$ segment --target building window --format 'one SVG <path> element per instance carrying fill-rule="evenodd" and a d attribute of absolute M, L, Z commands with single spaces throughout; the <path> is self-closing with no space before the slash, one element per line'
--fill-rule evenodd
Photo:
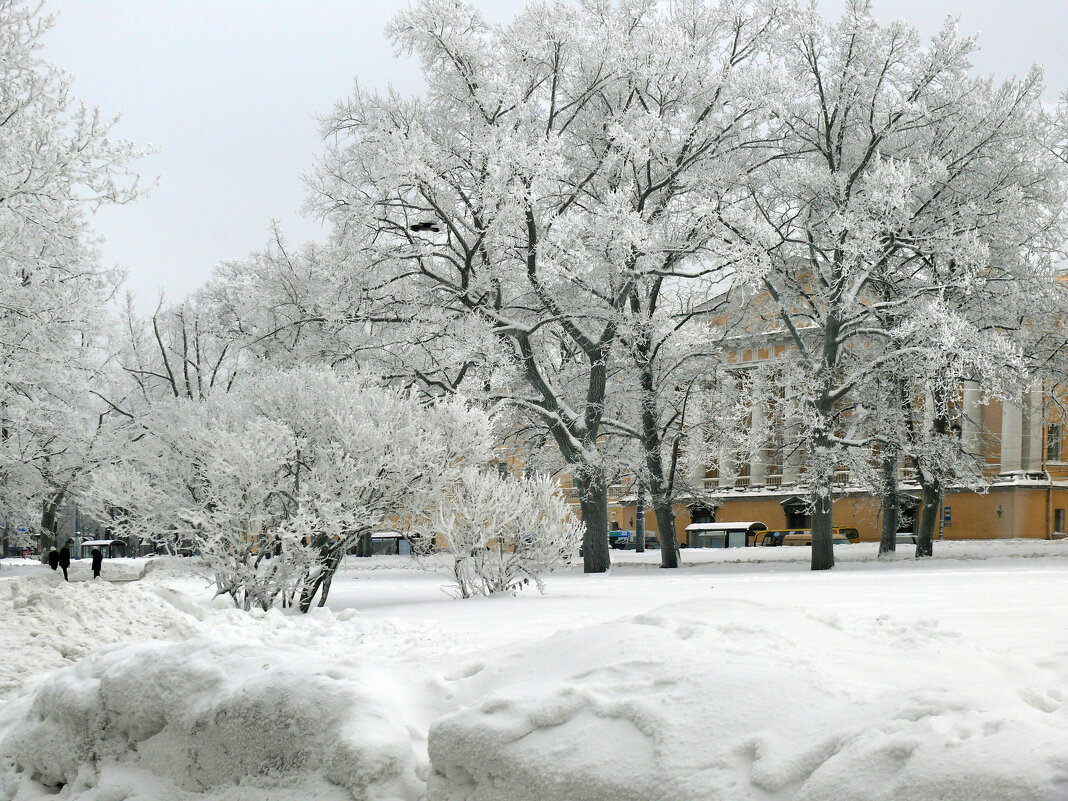
<path fill-rule="evenodd" d="M 692 523 L 715 523 L 716 508 L 699 505 L 690 506 L 690 515 Z"/>
<path fill-rule="evenodd" d="M 899 508 L 899 519 L 897 532 L 902 533 L 908 533 L 913 534 L 917 533 L 915 528 L 917 520 L 917 507 L 914 505 L 909 505 L 902 503 Z"/>
<path fill-rule="evenodd" d="M 1051 424 L 1048 425 L 1047 444 L 1047 461 L 1058 462 L 1062 460 L 1061 437 L 1061 424 Z"/>
<path fill-rule="evenodd" d="M 784 508 L 787 528 L 805 529 L 810 528 L 812 524 L 810 515 L 806 506 L 802 505 L 789 505 Z"/>
<path fill-rule="evenodd" d="M 1054 530 L 1057 532 L 1065 532 L 1065 509 L 1054 509 Z"/>

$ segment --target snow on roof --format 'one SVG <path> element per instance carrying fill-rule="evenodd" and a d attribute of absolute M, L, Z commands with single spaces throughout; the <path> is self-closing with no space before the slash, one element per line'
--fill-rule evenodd
<path fill-rule="evenodd" d="M 685 531 L 716 531 L 767 530 L 766 524 L 758 521 L 740 521 L 738 522 L 712 523 L 695 523 L 686 527 Z"/>
<path fill-rule="evenodd" d="M 111 539 L 107 540 L 92 540 L 84 541 L 80 544 L 84 547 L 87 546 L 104 546 L 121 545 L 125 547 L 126 545 L 125 541 L 118 539 Z"/>

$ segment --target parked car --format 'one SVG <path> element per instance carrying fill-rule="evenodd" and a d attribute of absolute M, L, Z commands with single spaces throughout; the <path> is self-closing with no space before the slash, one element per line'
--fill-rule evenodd
<path fill-rule="evenodd" d="M 854 543 L 859 542 L 860 538 L 858 530 L 854 528 L 841 527 L 833 529 L 833 530 L 845 537 L 851 542 Z"/>
<path fill-rule="evenodd" d="M 609 532 L 609 543 L 612 548 L 619 549 L 632 550 L 636 548 L 636 533 L 628 530 L 614 530 Z M 645 533 L 645 549 L 656 549 L 660 548 L 660 540 L 656 534 Z"/>
<path fill-rule="evenodd" d="M 786 533 L 782 540 L 782 546 L 811 546 L 812 542 L 812 532 L 810 528 L 805 530 L 796 530 Z M 832 545 L 851 544 L 851 540 L 842 534 L 836 529 L 832 529 Z"/>
<path fill-rule="evenodd" d="M 768 530 L 770 531 L 757 532 L 754 539 L 754 546 L 770 547 L 781 546 L 783 543 L 783 538 L 791 532 L 788 530 Z"/>
<path fill-rule="evenodd" d="M 811 545 L 811 529 L 787 529 L 783 530 L 773 530 L 757 533 L 753 544 L 757 546 L 796 546 Z M 832 531 L 832 544 L 836 545 L 853 543 L 859 540 L 859 533 L 856 529 L 834 527 Z"/>
<path fill-rule="evenodd" d="M 633 532 L 626 530 L 612 530 L 608 532 L 609 544 L 611 548 L 618 549 L 625 549 L 628 543 L 633 543 Z"/>
<path fill-rule="evenodd" d="M 801 545 L 812 545 L 812 529 L 781 529 L 777 531 L 765 531 L 757 532 L 753 545 L 762 546 Z M 849 536 L 849 531 L 857 535 L 857 529 L 838 529 L 831 529 L 831 545 L 848 545 L 856 540 Z M 860 539 L 859 533 L 856 539 Z"/>

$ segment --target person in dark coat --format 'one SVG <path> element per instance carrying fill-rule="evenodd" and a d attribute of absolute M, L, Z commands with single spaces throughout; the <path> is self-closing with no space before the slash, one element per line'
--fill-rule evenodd
<path fill-rule="evenodd" d="M 65 581 L 69 581 L 68 574 L 68 570 L 71 560 L 69 546 L 65 545 L 59 550 L 59 565 L 63 572 Z"/>
<path fill-rule="evenodd" d="M 92 566 L 93 578 L 95 579 L 99 578 L 103 559 L 101 551 L 97 548 L 93 548 L 91 552 Z"/>
<path fill-rule="evenodd" d="M 47 557 L 50 568 L 54 571 L 58 568 L 59 562 L 59 553 L 53 545 L 50 550 Z"/>

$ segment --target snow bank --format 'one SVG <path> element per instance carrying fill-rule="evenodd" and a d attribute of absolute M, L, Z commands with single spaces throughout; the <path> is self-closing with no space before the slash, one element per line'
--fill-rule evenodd
<path fill-rule="evenodd" d="M 771 801 L 955 801 L 1065 801 L 1068 787 L 1068 608 L 1061 602 L 1068 564 L 1064 542 L 937 543 L 935 560 L 865 561 L 816 574 L 806 570 L 807 548 L 690 551 L 689 556 L 750 559 L 781 551 L 797 564 L 728 564 L 678 571 L 626 568 L 599 577 L 564 571 L 547 592 L 463 602 L 443 597 L 433 576 L 412 567 L 407 557 L 374 557 L 338 578 L 331 598 L 355 608 L 298 615 L 236 611 L 191 572 L 197 560 L 153 560 L 139 582 L 65 584 L 52 573 L 0 582 L 0 682 L 37 677 L 22 696 L 0 705 L 0 800 L 19 801 L 49 796 L 82 801 L 345 801 L 356 798 L 445 801 L 630 801 Z M 70 663 L 101 643 L 106 647 L 70 668 Z"/>
<path fill-rule="evenodd" d="M 835 546 L 834 550 L 836 565 L 864 564 L 872 566 L 891 565 L 896 569 L 914 565 L 920 568 L 950 561 L 983 561 L 999 559 L 1039 559 L 1068 557 L 1068 539 L 1050 540 L 1031 538 L 935 541 L 933 557 L 915 560 L 915 544 L 899 544 L 895 553 L 879 558 L 877 541 Z M 811 549 L 807 546 L 782 546 L 778 547 L 714 548 L 685 548 L 681 550 L 681 566 L 713 565 L 760 564 L 808 565 L 811 559 Z M 632 550 L 611 550 L 613 567 L 638 567 L 659 568 L 661 551 L 652 549 L 640 554 Z"/>
<path fill-rule="evenodd" d="M 210 579 L 211 571 L 200 556 L 186 557 L 160 555 L 145 558 L 144 577 L 161 578 L 188 578 L 194 576 Z"/>
<path fill-rule="evenodd" d="M 0 583 L 0 657 L 0 698 L 7 696 L 22 683 L 34 680 L 51 670 L 67 666 L 102 645 L 135 639 L 184 639 L 198 632 L 195 619 L 178 611 L 148 588 L 136 584 L 114 585 L 107 582 L 64 582 L 61 577 L 48 570 L 46 575 L 17 577 Z"/>
<path fill-rule="evenodd" d="M 101 577 L 106 581 L 134 581 L 143 577 L 148 566 L 156 560 L 152 558 L 117 558 L 103 560 Z M 62 577 L 62 571 L 53 571 L 38 559 L 7 558 L 0 560 L 0 579 L 13 578 L 17 576 L 30 575 L 42 576 L 49 575 Z M 85 558 L 72 560 L 68 572 L 70 582 L 92 581 L 93 577 L 91 570 L 91 560 L 87 555 Z"/>
<path fill-rule="evenodd" d="M 38 559 L 34 558 L 21 558 L 9 557 L 0 559 L 0 579 L 7 579 L 22 575 L 42 575 L 50 569 Z"/>
<path fill-rule="evenodd" d="M 847 614 L 821 617 L 754 603 L 701 601 L 659 612 L 557 634 L 496 661 L 460 672 L 456 692 L 473 703 L 442 718 L 429 729 L 430 801 L 740 801 L 775 798 L 808 801 L 1060 801 L 1068 796 L 1068 671 L 1062 658 L 1053 670 L 1002 653 L 986 661 L 955 657 L 977 646 L 929 619 L 853 619 Z"/>
<path fill-rule="evenodd" d="M 32 696 L 13 705 L 20 719 L 0 744 L 0 752 L 10 759 L 23 782 L 52 787 L 74 785 L 72 792 L 85 792 L 114 773 L 123 777 L 131 771 L 150 776 L 156 784 L 196 793 L 257 781 L 269 787 L 271 777 L 285 785 L 318 777 L 362 799 L 416 799 L 422 785 L 416 774 L 411 735 L 385 699 L 392 700 L 389 677 L 370 671 L 340 673 L 302 648 L 264 648 L 197 638 L 181 643 L 146 642 L 105 648 L 49 678 Z"/>
<path fill-rule="evenodd" d="M 336 614 L 325 608 L 300 616 L 213 607 L 206 585 L 195 598 L 176 589 L 166 567 L 144 581 L 119 584 L 62 582 L 51 575 L 0 582 L 0 600 L 6 600 L 19 629 L 0 632 L 0 642 L 17 658 L 8 682 L 12 690 L 25 675 L 38 677 L 0 710 L 0 799 L 35 799 L 62 787 L 62 797 L 87 801 L 150 801 L 188 799 L 200 801 L 413 800 L 425 797 L 426 760 L 425 733 L 433 716 L 419 678 L 411 682 L 410 667 L 396 658 L 413 648 L 430 655 L 442 648 L 432 626 L 390 621 L 368 622 L 350 609 Z"/>
<path fill-rule="evenodd" d="M 1029 559 L 1068 558 L 1068 539 L 1048 540 L 1033 538 L 958 540 L 935 541 L 933 557 L 921 560 L 915 560 L 915 544 L 900 544 L 894 554 L 879 558 L 877 542 L 863 542 L 835 547 L 836 564 L 872 566 L 891 565 L 895 568 L 934 565 L 948 561 L 984 561 L 1000 559 Z M 765 564 L 807 566 L 811 558 L 810 547 L 787 547 L 709 548 L 684 548 L 681 552 L 681 566 L 685 568 L 707 565 Z M 355 574 L 382 571 L 414 572 L 419 569 L 450 573 L 451 563 L 445 554 L 433 554 L 417 559 L 411 556 L 380 555 L 364 558 L 345 556 L 338 572 Z M 653 548 L 639 554 L 632 550 L 613 550 L 611 556 L 613 569 L 658 569 L 660 564 L 660 551 Z M 581 559 L 574 559 L 570 572 L 581 572 Z M 569 569 L 561 569 L 554 575 L 558 576 Z"/>
<path fill-rule="evenodd" d="M 334 785 L 361 799 L 417 799 L 423 785 L 417 776 L 411 735 L 391 704 L 397 695 L 388 676 L 371 668 L 340 671 L 304 648 L 278 647 L 271 649 L 199 637 L 181 643 L 147 642 L 105 648 L 48 678 L 32 696 L 13 703 L 4 717 L 17 720 L 0 746 L 25 788 L 70 786 L 78 798 L 113 798 L 113 783 L 134 775 L 141 786 L 167 787 L 213 799 L 224 798 L 229 790 L 258 783 L 259 787 Z"/>

